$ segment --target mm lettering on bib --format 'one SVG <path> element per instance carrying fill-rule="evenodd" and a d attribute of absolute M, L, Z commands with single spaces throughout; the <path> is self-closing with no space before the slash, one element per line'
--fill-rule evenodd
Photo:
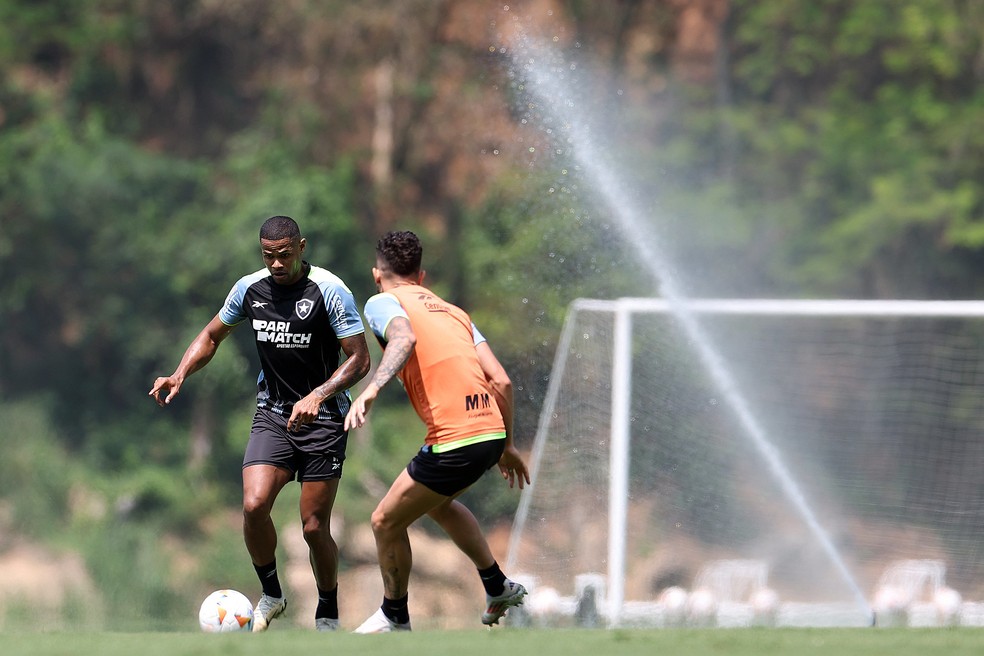
<path fill-rule="evenodd" d="M 465 398 L 465 410 L 467 412 L 479 409 L 486 409 L 491 407 L 491 396 L 487 393 L 476 393 L 478 394 L 466 395 Z"/>

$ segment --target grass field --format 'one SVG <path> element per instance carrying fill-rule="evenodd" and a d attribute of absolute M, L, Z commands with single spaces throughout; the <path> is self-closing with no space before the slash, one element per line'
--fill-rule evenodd
<path fill-rule="evenodd" d="M 54 633 L 0 632 L 0 654 L 7 656 L 230 656 L 270 656 L 274 654 L 357 654 L 361 656 L 460 656 L 508 654 L 522 656 L 649 656 L 675 654 L 691 656 L 714 655 L 736 656 L 801 655 L 846 656 L 859 655 L 925 656 L 929 654 L 981 654 L 984 649 L 984 629 L 719 629 L 697 630 L 523 630 L 428 631 L 372 636 L 346 634 L 323 634 L 302 630 L 271 630 L 265 634 L 140 633 Z"/>

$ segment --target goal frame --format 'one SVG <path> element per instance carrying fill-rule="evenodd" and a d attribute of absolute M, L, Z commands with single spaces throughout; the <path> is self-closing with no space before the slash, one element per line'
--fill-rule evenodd
<path fill-rule="evenodd" d="M 631 378 L 632 374 L 632 324 L 634 314 L 665 314 L 686 320 L 702 314 L 817 316 L 960 318 L 984 317 L 984 301 L 822 299 L 672 299 L 627 297 L 613 300 L 578 298 L 569 305 L 552 364 L 550 378 L 540 415 L 530 459 L 531 479 L 536 483 L 550 420 L 556 408 L 577 312 L 588 311 L 612 313 L 614 318 L 612 375 L 608 507 L 607 577 L 608 625 L 616 628 L 620 623 L 624 607 L 626 542 L 629 478 Z M 534 487 L 527 487 L 523 492 L 515 515 L 508 548 L 507 572 L 515 568 L 522 528 L 527 520 Z"/>

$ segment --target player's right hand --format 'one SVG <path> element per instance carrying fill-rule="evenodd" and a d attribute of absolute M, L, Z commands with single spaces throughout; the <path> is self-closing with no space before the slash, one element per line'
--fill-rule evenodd
<path fill-rule="evenodd" d="M 173 375 L 168 377 L 158 377 L 148 395 L 154 398 L 157 404 L 162 407 L 170 403 L 172 399 L 178 395 L 181 384 Z"/>
<path fill-rule="evenodd" d="M 524 489 L 525 485 L 529 485 L 531 482 L 529 471 L 522 457 L 517 449 L 513 445 L 508 445 L 504 450 L 498 462 L 499 469 L 503 477 L 512 489 L 517 482 L 520 489 Z"/>

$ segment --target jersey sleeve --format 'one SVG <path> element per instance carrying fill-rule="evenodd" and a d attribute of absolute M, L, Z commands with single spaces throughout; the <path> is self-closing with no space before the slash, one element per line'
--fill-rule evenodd
<path fill-rule="evenodd" d="M 329 321 L 336 335 L 340 339 L 364 333 L 365 329 L 363 322 L 353 295 L 344 285 L 337 285 L 328 284 L 320 286 L 329 314 Z"/>
<path fill-rule="evenodd" d="M 471 328 L 472 326 L 473 339 L 476 346 L 481 343 L 487 341 L 487 340 L 478 329 L 472 321 Z"/>
<path fill-rule="evenodd" d="M 222 322 L 229 326 L 236 326 L 247 318 L 243 305 L 245 294 L 249 286 L 248 280 L 245 276 L 237 282 L 230 291 L 219 313 L 219 317 Z"/>
<path fill-rule="evenodd" d="M 379 339 L 385 339 L 386 328 L 392 319 L 397 317 L 410 318 L 394 294 L 380 293 L 370 298 L 365 305 L 365 315 L 370 328 Z"/>

